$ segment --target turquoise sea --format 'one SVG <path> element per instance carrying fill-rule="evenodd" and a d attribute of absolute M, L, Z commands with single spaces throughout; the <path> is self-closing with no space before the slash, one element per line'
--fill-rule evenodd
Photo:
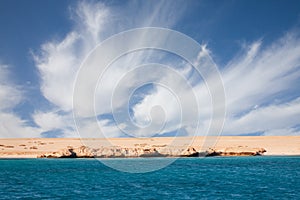
<path fill-rule="evenodd" d="M 0 199 L 300 199 L 300 157 L 264 157 L 223 157 L 201 158 L 181 158 L 165 168 L 153 172 L 133 174 L 117 171 L 106 166 L 97 160 L 93 159 L 4 159 L 0 160 Z M 128 159 L 110 159 L 114 162 L 128 162 Z M 169 159 L 167 158 L 142 158 L 145 159 Z M 133 164 L 137 159 L 132 159 Z"/>

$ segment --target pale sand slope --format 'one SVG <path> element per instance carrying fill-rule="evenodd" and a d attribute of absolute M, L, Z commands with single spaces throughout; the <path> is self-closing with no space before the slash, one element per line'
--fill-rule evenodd
<path fill-rule="evenodd" d="M 57 151 L 68 148 L 77 148 L 81 146 L 86 146 L 94 148 L 116 146 L 128 148 L 145 147 L 162 147 L 166 145 L 173 148 L 180 147 L 194 147 L 197 151 L 201 151 L 207 148 L 201 148 L 203 145 L 208 148 L 209 147 L 219 150 L 222 150 L 226 148 L 237 148 L 241 149 L 245 148 L 264 148 L 267 152 L 263 155 L 300 155 L 300 136 L 223 136 L 218 138 L 214 137 L 209 138 L 201 137 L 190 138 L 188 137 L 180 137 L 174 138 L 170 137 L 150 138 L 118 138 L 104 139 L 86 139 L 84 140 L 76 138 L 52 138 L 8 139 L 0 139 L 0 158 L 35 158 L 40 155 L 46 153 Z"/>

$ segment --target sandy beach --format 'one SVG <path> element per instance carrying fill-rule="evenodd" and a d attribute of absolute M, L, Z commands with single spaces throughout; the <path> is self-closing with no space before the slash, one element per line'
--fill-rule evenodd
<path fill-rule="evenodd" d="M 229 149 L 233 151 L 237 150 L 242 151 L 246 149 L 257 148 L 263 148 L 267 151 L 262 155 L 300 155 L 300 136 L 223 136 L 221 137 L 208 139 L 204 137 L 197 137 L 193 138 L 181 137 L 175 139 L 171 137 L 149 138 L 110 138 L 109 140 L 105 139 L 90 139 L 68 138 L 32 138 L 0 139 L 0 158 L 36 158 L 41 155 L 62 150 L 68 148 L 78 148 L 83 146 L 102 147 L 111 148 L 115 147 L 130 148 L 155 148 L 162 147 L 175 149 L 183 146 L 186 147 L 191 147 L 198 151 L 203 150 L 203 144 L 217 150 L 222 151 Z"/>

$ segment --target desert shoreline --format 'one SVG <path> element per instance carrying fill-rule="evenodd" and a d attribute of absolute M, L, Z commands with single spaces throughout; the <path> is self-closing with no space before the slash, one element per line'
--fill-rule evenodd
<path fill-rule="evenodd" d="M 300 156 L 300 136 L 232 136 L 206 137 L 198 136 L 196 137 L 165 137 L 143 138 L 87 138 L 83 139 L 79 138 L 10 138 L 0 139 L 0 158 L 28 158 L 51 157 L 75 157 L 71 154 L 75 152 L 76 157 L 94 157 L 96 147 L 98 150 L 97 155 L 104 158 L 123 157 L 192 157 L 204 151 L 209 151 L 218 156 L 237 156 L 252 155 L 275 156 Z"/>

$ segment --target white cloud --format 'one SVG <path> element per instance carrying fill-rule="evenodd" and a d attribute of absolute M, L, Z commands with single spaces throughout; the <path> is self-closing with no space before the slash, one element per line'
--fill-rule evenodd
<path fill-rule="evenodd" d="M 227 97 L 227 117 L 224 129 L 224 134 L 236 134 L 262 132 L 270 133 L 278 129 L 289 129 L 300 124 L 298 118 L 300 117 L 299 100 L 291 100 L 285 97 L 290 97 L 297 88 L 297 83 L 299 82 L 300 58 L 300 37 L 295 31 L 294 33 L 289 33 L 269 46 L 262 48 L 262 42 L 260 41 L 250 45 L 245 55 L 237 58 L 230 63 L 222 73 Z M 281 134 L 289 134 L 290 130 L 286 132 Z"/>
<path fill-rule="evenodd" d="M 291 91 L 297 89 L 297 82 L 299 82 L 300 54 L 300 39 L 295 30 L 270 45 L 264 46 L 263 39 L 245 47 L 243 53 L 238 54 L 230 63 L 221 70 L 226 96 L 227 116 L 223 134 L 238 134 L 260 132 L 277 135 L 279 131 L 286 131 L 281 134 L 297 134 L 296 127 L 300 123 L 296 120 L 300 117 L 299 106 L 299 100 L 283 98 L 285 95 L 290 96 Z M 72 12 L 72 18 L 75 23 L 73 30 L 61 41 L 48 42 L 43 45 L 40 53 L 34 55 L 37 67 L 41 76 L 41 92 L 54 106 L 54 110 L 65 111 L 63 115 L 53 111 L 44 113 L 39 111 L 33 116 L 37 124 L 44 130 L 49 130 L 57 128 L 62 129 L 67 137 L 77 135 L 74 125 L 71 121 L 73 86 L 77 71 L 86 54 L 97 44 L 112 34 L 135 27 L 154 26 L 173 27 L 181 13 L 168 12 L 168 8 L 175 6 L 168 2 L 162 1 L 157 5 L 145 3 L 136 11 L 138 1 L 125 5 L 127 9 L 122 9 L 115 7 L 108 7 L 102 3 L 95 3 L 81 2 Z M 170 62 L 176 66 L 177 73 L 190 78 L 199 105 L 200 115 L 196 116 L 195 107 L 190 97 L 192 91 L 176 80 L 178 78 L 162 71 L 142 75 L 134 72 L 128 77 L 126 84 L 119 86 L 123 88 L 116 98 L 116 107 L 120 109 L 125 106 L 132 87 L 147 78 L 155 82 L 163 82 L 168 83 L 170 88 L 175 89 L 177 95 L 182 97 L 180 105 L 177 104 L 177 100 L 166 88 L 156 87 L 150 92 L 144 95 L 142 100 L 133 106 L 133 119 L 137 124 L 144 126 L 150 122 L 154 123 L 153 127 L 134 133 L 139 136 L 145 136 L 150 135 L 161 126 L 160 122 L 166 119 L 162 133 L 176 130 L 182 126 L 190 135 L 196 127 L 194 122 L 200 120 L 200 135 L 208 130 L 212 108 L 210 96 L 205 83 L 196 81 L 200 77 L 194 76 L 189 77 L 192 70 L 187 66 Z M 97 109 L 97 114 L 111 114 L 111 102 L 103 100 L 101 96 L 110 96 L 119 79 L 135 66 L 151 60 L 152 52 L 137 52 L 123 57 L 110 67 L 106 72 L 101 91 L 96 91 L 100 96 L 96 95 Z M 99 128 L 95 122 L 82 120 L 82 129 L 86 137 L 92 137 L 98 134 Z M 101 120 L 99 123 L 106 136 L 118 136 L 122 133 L 117 127 L 106 120 Z M 122 114 L 120 123 L 124 129 L 132 130 L 132 126 Z M 91 111 L 83 104 L 80 111 L 82 117 L 91 117 Z M 88 103 L 92 97 L 82 93 L 81 98 Z M 184 121 L 179 120 L 182 110 L 191 115 L 183 114 Z M 162 110 L 157 110 L 151 113 L 152 108 L 159 108 L 155 106 L 161 106 Z M 85 76 L 87 85 L 92 74 Z M 130 14 L 134 9 L 136 13 L 134 17 Z M 145 38 L 137 38 L 138 42 Z"/>
<path fill-rule="evenodd" d="M 113 34 L 131 28 L 147 26 L 158 26 L 169 27 L 173 25 L 183 9 L 175 14 L 168 12 L 168 8 L 181 7 L 183 6 L 164 1 L 157 4 L 149 2 L 146 3 L 132 2 L 123 5 L 128 9 L 117 7 L 108 7 L 102 3 L 93 3 L 83 1 L 78 4 L 76 8 L 71 8 L 72 19 L 75 23 L 73 29 L 65 38 L 60 41 L 53 41 L 43 44 L 40 52 L 33 54 L 36 66 L 41 76 L 41 91 L 45 98 L 54 105 L 54 109 L 59 109 L 70 114 L 72 110 L 73 86 L 76 76 L 77 71 L 85 57 L 97 44 Z M 101 90 L 101 95 L 110 96 L 113 89 L 116 84 L 115 80 L 119 79 L 130 67 L 134 66 L 133 63 L 138 64 L 152 53 L 147 52 L 140 52 L 133 55 L 125 56 L 121 68 L 115 68 L 111 67 L 106 73 L 109 78 L 104 80 L 105 84 Z M 37 117 L 33 116 L 37 124 L 45 129 L 54 128 L 53 123 L 48 120 L 40 121 Z M 101 103 L 98 114 L 102 114 L 110 112 L 110 101 Z M 83 105 L 80 109 L 81 116 L 88 117 L 94 113 L 89 110 Z M 88 104 L 91 98 L 84 93 L 79 97 L 85 99 Z M 93 72 L 85 77 L 86 83 L 88 86 L 89 78 L 96 72 Z M 39 115 L 45 116 L 49 117 L 49 113 L 43 113 L 38 111 Z M 119 106 L 123 104 L 122 98 L 120 98 Z M 136 41 L 139 42 L 144 38 L 137 38 Z M 135 12 L 134 18 L 131 12 Z M 104 127 L 111 127 L 108 124 Z M 121 46 L 127 44 L 117 44 Z M 136 10 L 137 6 L 140 9 Z"/>
<path fill-rule="evenodd" d="M 224 84 L 226 95 L 226 110 L 227 114 L 223 134 L 237 135 L 242 134 L 255 133 L 259 132 L 267 135 L 272 134 L 278 134 L 279 130 L 283 134 L 297 134 L 298 132 L 296 127 L 300 125 L 299 120 L 300 116 L 299 99 L 286 100 L 284 96 L 290 96 L 293 91 L 298 88 L 300 64 L 300 37 L 295 33 L 290 33 L 268 46 L 261 48 L 263 41 L 256 42 L 248 46 L 244 54 L 240 54 L 227 65 L 221 72 Z M 210 113 L 211 112 L 210 97 L 204 83 L 201 82 L 193 88 L 198 97 L 198 104 L 201 109 L 200 123 L 201 136 L 208 129 Z M 149 99 L 153 100 L 158 99 L 161 105 L 168 104 L 163 107 L 173 106 L 169 98 L 166 98 L 164 92 L 158 90 L 153 93 L 146 96 L 141 104 L 136 105 L 136 117 L 146 120 L 149 118 L 148 111 L 153 105 Z M 187 130 L 194 125 L 188 125 L 183 122 L 182 124 Z M 173 117 L 180 114 L 177 109 L 172 109 L 177 113 L 172 113 Z M 188 105 L 182 102 L 185 109 L 188 109 Z M 175 125 L 172 129 L 176 129 Z"/>
<path fill-rule="evenodd" d="M 224 83 L 227 97 L 227 106 L 229 115 L 237 115 L 255 106 L 267 103 L 271 101 L 280 93 L 285 93 L 294 88 L 294 84 L 300 75 L 299 71 L 300 57 L 300 41 L 299 36 L 292 34 L 288 34 L 270 46 L 261 49 L 261 42 L 257 42 L 249 46 L 249 48 L 245 55 L 239 57 L 231 62 L 222 73 Z"/>
<path fill-rule="evenodd" d="M 10 109 L 17 105 L 17 104 L 21 102 L 22 98 L 22 94 L 20 90 L 16 88 L 19 86 L 13 84 L 11 80 L 10 79 L 11 76 L 9 71 L 9 67 L 6 65 L 1 65 L 0 63 L 0 110 L 5 110 Z"/>
<path fill-rule="evenodd" d="M 199 81 L 199 77 L 185 62 L 181 63 L 176 60 L 165 62 L 163 53 L 151 51 L 139 51 L 123 56 L 105 72 L 101 91 L 96 90 L 96 115 L 111 114 L 111 100 L 103 97 L 112 96 L 113 90 L 117 85 L 120 90 L 115 96 L 114 104 L 118 118 L 119 128 L 109 119 L 102 119 L 97 122 L 91 119 L 93 113 L 84 104 L 80 109 L 83 114 L 79 115 L 80 135 L 78 135 L 72 116 L 73 85 L 79 68 L 86 55 L 99 43 L 115 33 L 132 28 L 152 26 L 173 27 L 183 11 L 178 4 L 164 0 L 158 3 L 146 2 L 134 2 L 124 3 L 126 9 L 112 6 L 109 7 L 103 3 L 94 3 L 82 1 L 75 8 L 71 8 L 71 18 L 74 23 L 74 27 L 63 39 L 49 41 L 43 44 L 40 50 L 33 55 L 41 80 L 41 94 L 52 104 L 48 110 L 36 110 L 32 115 L 33 120 L 38 127 L 33 126 L 13 111 L 24 100 L 25 95 L 22 91 L 23 87 L 15 84 L 11 79 L 9 67 L 0 64 L 0 137 L 41 137 L 43 132 L 58 130 L 63 131 L 63 137 L 95 137 L 99 136 L 116 137 L 123 135 L 123 129 L 135 136 L 151 136 L 160 132 L 162 134 L 179 129 L 190 135 L 194 133 L 198 119 L 200 123 L 199 135 L 206 133 L 210 124 L 212 106 L 210 94 L 204 82 Z M 288 32 L 285 36 L 269 45 L 265 45 L 263 39 L 243 47 L 243 52 L 239 53 L 228 65 L 221 69 L 226 95 L 227 116 L 223 134 L 236 135 L 259 132 L 265 135 L 299 135 L 300 101 L 299 93 L 300 59 L 300 39 L 298 30 Z M 126 117 L 128 111 L 127 102 L 135 86 L 143 83 L 147 80 L 163 85 L 153 85 L 153 90 L 148 91 L 142 96 L 137 96 L 141 99 L 132 106 L 132 119 L 134 123 L 130 123 Z M 166 70 L 153 70 L 140 72 L 133 69 L 137 66 L 148 62 L 156 62 L 175 67 L 173 72 Z M 135 43 L 144 42 L 146 36 L 136 39 Z M 84 93 L 80 96 L 88 102 L 90 97 Z M 195 94 L 200 113 L 197 113 L 194 96 Z M 210 51 L 204 47 L 200 56 Z M 85 78 L 87 84 L 92 74 L 88 74 Z M 125 84 L 116 85 L 122 77 Z M 157 42 L 162 42 L 167 38 L 157 38 Z M 187 83 L 192 84 L 192 90 L 188 87 Z M 173 9 L 179 12 L 168 12 Z M 133 127 L 138 124 L 139 130 Z M 181 81 L 177 75 L 181 75 Z"/>
<path fill-rule="evenodd" d="M 129 9 L 121 8 L 123 9 L 105 6 L 103 3 L 93 3 L 84 1 L 79 3 L 75 9 L 71 9 L 73 19 L 75 23 L 74 28 L 62 41 L 53 41 L 42 44 L 41 51 L 33 55 L 36 65 L 41 77 L 41 90 L 44 96 L 52 103 L 65 111 L 71 111 L 72 103 L 73 85 L 80 65 L 91 50 L 108 36 L 126 30 L 131 27 L 155 26 L 162 26 L 167 27 L 171 25 L 180 14 L 180 11 L 174 16 L 167 11 L 168 8 L 176 6 L 167 2 L 160 2 L 159 4 L 147 3 L 141 5 L 137 2 L 132 2 L 127 5 Z M 136 12 L 136 6 L 140 6 L 133 20 L 126 17 L 133 15 L 126 12 Z M 152 9 L 156 11 L 160 10 L 165 11 L 162 13 L 152 13 Z M 117 71 L 113 71 L 110 75 L 119 74 L 123 74 Z M 128 56 L 127 62 L 132 61 L 132 56 Z M 87 82 L 90 77 L 86 77 Z M 109 86 L 109 91 L 112 89 Z"/>
<path fill-rule="evenodd" d="M 300 133 L 299 129 L 293 128 L 283 128 L 281 129 L 274 129 L 266 131 L 265 131 L 263 135 L 268 136 L 276 136 L 289 135 L 296 136 L 298 135 L 299 137 Z"/>
<path fill-rule="evenodd" d="M 108 7 L 101 3 L 87 3 L 83 1 L 78 3 L 76 9 L 73 9 L 73 19 L 76 23 L 76 28 L 75 26 L 76 32 L 78 32 L 83 37 L 85 50 L 83 51 L 90 51 L 90 48 L 92 48 L 102 40 L 103 40 L 102 35 L 102 33 L 107 26 L 105 26 L 110 20 L 111 15 L 110 11 Z"/>
<path fill-rule="evenodd" d="M 20 103 L 23 99 L 23 94 L 19 88 L 21 88 L 12 82 L 10 73 L 8 65 L 0 65 L 0 137 L 3 138 L 26 137 L 40 137 L 40 133 L 39 129 L 28 125 L 28 121 L 21 119 L 17 114 L 13 113 L 13 108 Z"/>
<path fill-rule="evenodd" d="M 133 107 L 133 118 L 138 124 L 145 125 L 150 125 L 151 123 L 150 130 L 146 129 L 139 134 L 146 136 L 150 134 L 161 134 L 177 130 L 182 128 L 189 129 L 188 135 L 194 135 L 196 130 L 195 130 L 199 117 L 204 115 L 202 104 L 204 98 L 200 99 L 199 96 L 209 95 L 205 97 L 208 100 L 210 97 L 205 86 L 200 92 L 197 87 L 192 88 L 187 78 L 190 71 L 185 68 L 181 69 L 173 70 L 158 68 L 159 74 L 154 82 L 158 84 L 153 91 L 145 96 L 142 101 L 137 104 Z M 199 100 L 201 101 L 201 105 L 198 104 Z M 160 130 L 156 132 L 152 132 L 155 130 Z M 209 107 L 209 104 L 205 106 Z"/>
<path fill-rule="evenodd" d="M 33 115 L 33 119 L 36 124 L 40 127 L 43 132 L 45 132 L 58 129 L 65 129 L 67 126 L 72 124 L 73 123 L 72 119 L 69 119 L 69 116 L 60 115 L 60 114 L 53 112 L 38 112 Z"/>
<path fill-rule="evenodd" d="M 273 132 L 276 136 L 279 131 L 281 131 L 281 134 L 289 134 L 294 133 L 296 129 L 292 127 L 299 125 L 300 109 L 300 99 L 298 99 L 285 103 L 271 105 L 252 110 L 248 113 L 242 116 L 233 118 L 228 117 L 224 132 L 230 134 L 252 133 L 259 132 L 263 132 L 269 136 Z M 284 129 L 287 132 L 283 132 Z"/>
<path fill-rule="evenodd" d="M 119 128 L 114 124 L 110 124 L 110 121 L 108 120 L 99 120 L 97 123 L 95 120 L 87 119 L 89 120 L 84 120 L 80 121 L 81 125 L 78 126 L 80 126 L 80 130 L 82 130 L 78 133 L 82 135 L 79 136 L 84 138 L 88 137 L 92 138 L 95 137 L 118 137 L 122 134 Z"/>
<path fill-rule="evenodd" d="M 22 120 L 21 118 L 16 115 L 12 113 L 8 113 L 0 112 L 0 122 L 1 120 L 0 127 L 0 137 L 3 138 L 30 138 L 41 137 L 40 132 L 41 134 L 40 129 L 33 127 L 28 125 L 26 120 Z"/>
<path fill-rule="evenodd" d="M 39 71 L 42 82 L 41 83 L 41 91 L 44 96 L 52 103 L 60 108 L 65 111 L 70 111 L 72 107 L 72 98 L 70 98 L 72 95 L 73 82 L 78 68 L 79 62 L 77 58 L 77 53 L 73 46 L 77 43 L 77 39 L 81 37 L 76 33 L 72 32 L 66 36 L 66 37 L 62 42 L 58 43 L 47 43 L 42 46 L 42 53 L 40 57 L 36 56 L 34 57 Z"/>

